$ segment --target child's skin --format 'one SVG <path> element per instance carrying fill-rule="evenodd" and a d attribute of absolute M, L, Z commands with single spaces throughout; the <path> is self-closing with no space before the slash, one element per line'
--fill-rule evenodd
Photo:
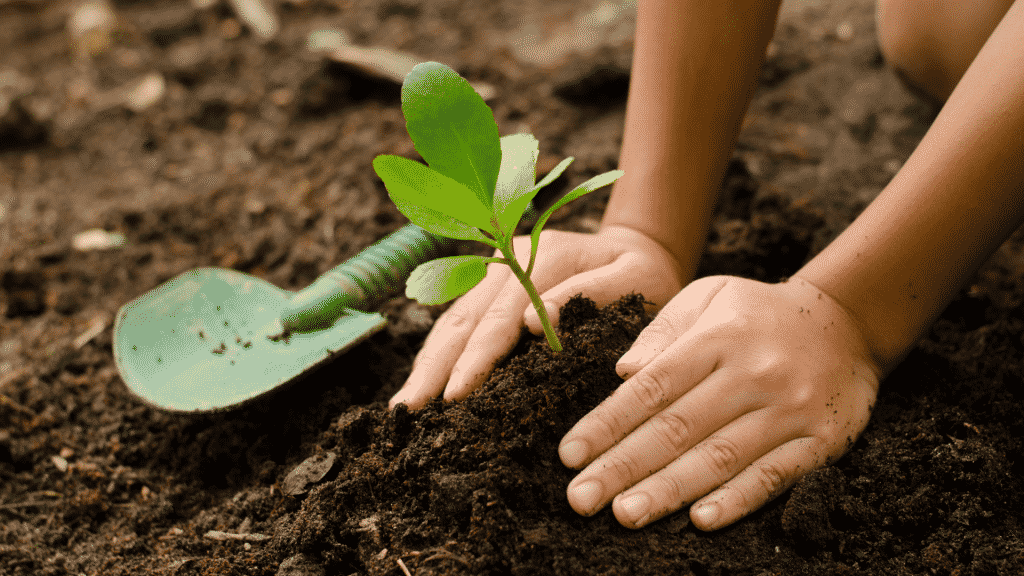
<path fill-rule="evenodd" d="M 573 295 L 580 292 L 602 306 L 634 290 L 663 307 L 615 368 L 626 382 L 566 434 L 558 451 L 565 466 L 582 470 L 568 487 L 568 502 L 579 514 L 592 515 L 608 504 L 622 525 L 637 528 L 688 505 L 693 524 L 704 531 L 721 528 L 756 510 L 813 469 L 840 458 L 866 426 L 881 381 L 906 354 L 977 269 L 1024 219 L 1024 2 L 989 0 L 882 1 L 878 9 L 882 51 L 910 82 L 945 105 L 917 149 L 881 194 L 840 236 L 785 283 L 768 284 L 727 275 L 693 280 L 719 187 L 775 23 L 779 1 L 641 0 L 620 167 L 627 174 L 615 184 L 600 230 L 594 234 L 544 232 L 534 280 L 552 316 Z M 390 401 L 417 408 L 442 391 L 446 400 L 461 400 L 483 383 L 498 360 L 513 348 L 523 323 L 536 335 L 542 329 L 525 293 L 505 266 L 491 266 L 484 281 L 452 305 L 432 329 L 403 389 Z M 528 238 L 515 242 L 517 254 L 528 254 Z"/>

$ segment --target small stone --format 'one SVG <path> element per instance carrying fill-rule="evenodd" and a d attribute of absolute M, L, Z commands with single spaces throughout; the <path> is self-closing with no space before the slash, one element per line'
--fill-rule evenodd
<path fill-rule="evenodd" d="M 67 472 L 69 466 L 68 461 L 64 458 L 58 455 L 51 456 L 51 460 L 57 469 L 62 473 Z"/>
<path fill-rule="evenodd" d="M 95 250 L 102 250 L 122 247 L 126 243 L 126 239 L 124 235 L 118 232 L 110 232 L 98 228 L 87 230 L 75 235 L 72 240 L 72 244 L 75 249 L 83 252 Z"/>
<path fill-rule="evenodd" d="M 166 83 L 163 76 L 158 71 L 147 75 L 134 86 L 125 93 L 125 105 L 130 109 L 136 112 L 142 111 L 159 102 L 163 97 L 166 91 Z"/>
<path fill-rule="evenodd" d="M 92 0 L 80 4 L 70 15 L 67 25 L 67 29 L 73 40 L 75 46 L 81 56 L 96 56 L 107 50 L 112 45 L 112 35 L 117 23 L 117 18 L 110 4 L 102 0 Z"/>
<path fill-rule="evenodd" d="M 853 39 L 855 32 L 854 28 L 851 22 L 847 21 L 843 21 L 836 26 L 835 35 L 837 39 L 843 42 L 848 42 Z"/>

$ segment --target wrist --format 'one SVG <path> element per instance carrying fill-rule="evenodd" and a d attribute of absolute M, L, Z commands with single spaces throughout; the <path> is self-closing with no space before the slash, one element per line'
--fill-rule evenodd
<path fill-rule="evenodd" d="M 818 283 L 802 276 L 799 272 L 782 283 L 792 288 L 805 303 L 809 315 L 816 308 L 828 306 L 836 324 L 833 336 L 845 340 L 845 346 L 850 353 L 863 359 L 864 363 L 873 371 L 876 381 L 881 381 L 897 364 L 887 359 L 881 349 L 865 328 L 864 323 L 846 306 L 834 297 Z"/>
<path fill-rule="evenodd" d="M 612 227 L 620 227 L 634 231 L 655 242 L 672 256 L 679 267 L 681 276 L 686 282 L 693 278 L 704 250 L 716 195 L 711 187 L 698 192 L 681 189 L 677 178 L 635 169 L 629 171 L 615 184 L 601 223 L 601 230 Z"/>
<path fill-rule="evenodd" d="M 664 262 L 666 267 L 670 267 L 672 276 L 676 279 L 680 287 L 684 286 L 692 280 L 696 273 L 696 266 L 684 267 L 675 253 L 659 241 L 646 233 L 624 224 L 603 224 L 597 234 L 631 246 L 634 249 L 647 254 L 656 254 L 660 257 L 658 261 Z"/>
<path fill-rule="evenodd" d="M 906 338 L 899 334 L 900 321 L 895 319 L 883 325 L 881 329 L 873 328 L 878 324 L 869 320 L 870 314 L 842 300 L 843 290 L 834 286 L 832 281 L 827 276 L 823 276 L 809 263 L 786 281 L 790 284 L 809 287 L 817 294 L 815 298 L 827 299 L 846 319 L 857 335 L 858 344 L 868 362 L 875 370 L 877 378 L 881 380 L 893 370 L 906 355 L 916 342 L 917 338 Z"/>

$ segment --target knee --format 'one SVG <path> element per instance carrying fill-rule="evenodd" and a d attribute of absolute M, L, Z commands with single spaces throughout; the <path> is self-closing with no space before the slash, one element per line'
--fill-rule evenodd
<path fill-rule="evenodd" d="M 876 0 L 876 32 L 880 50 L 885 59 L 896 71 L 903 80 L 913 88 L 924 92 L 926 96 L 941 102 L 948 96 L 935 49 L 934 42 L 929 30 L 930 26 L 927 15 L 922 14 L 922 6 L 912 0 Z"/>
<path fill-rule="evenodd" d="M 876 0 L 876 32 L 880 50 L 887 61 L 894 66 L 898 66 L 904 59 L 907 53 L 912 51 L 909 45 L 914 36 L 913 22 L 903 17 L 902 0 Z"/>
<path fill-rule="evenodd" d="M 876 24 L 879 46 L 885 58 L 908 83 L 940 102 L 946 99 L 1014 0 L 938 0 L 931 2 L 922 2 L 915 0 L 876 0 Z"/>

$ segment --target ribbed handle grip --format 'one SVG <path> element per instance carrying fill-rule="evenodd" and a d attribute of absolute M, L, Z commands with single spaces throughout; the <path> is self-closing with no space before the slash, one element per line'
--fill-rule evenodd
<path fill-rule="evenodd" d="M 453 240 L 432 234 L 413 224 L 409 224 L 367 248 L 352 258 L 321 275 L 311 285 L 295 294 L 281 316 L 282 325 L 287 330 L 300 332 L 326 328 L 339 318 L 346 308 L 368 311 L 375 310 L 384 301 L 401 291 L 412 271 L 420 264 L 453 253 L 456 244 Z M 532 201 L 523 213 L 523 223 L 534 222 L 539 215 Z"/>
<path fill-rule="evenodd" d="M 305 331 L 323 328 L 330 325 L 348 308 L 367 311 L 374 310 L 385 300 L 400 292 L 412 271 L 420 264 L 451 253 L 455 245 L 455 241 L 432 234 L 413 224 L 409 224 L 367 248 L 352 258 L 321 275 L 311 285 L 297 293 L 281 317 L 282 324 L 287 331 Z"/>

